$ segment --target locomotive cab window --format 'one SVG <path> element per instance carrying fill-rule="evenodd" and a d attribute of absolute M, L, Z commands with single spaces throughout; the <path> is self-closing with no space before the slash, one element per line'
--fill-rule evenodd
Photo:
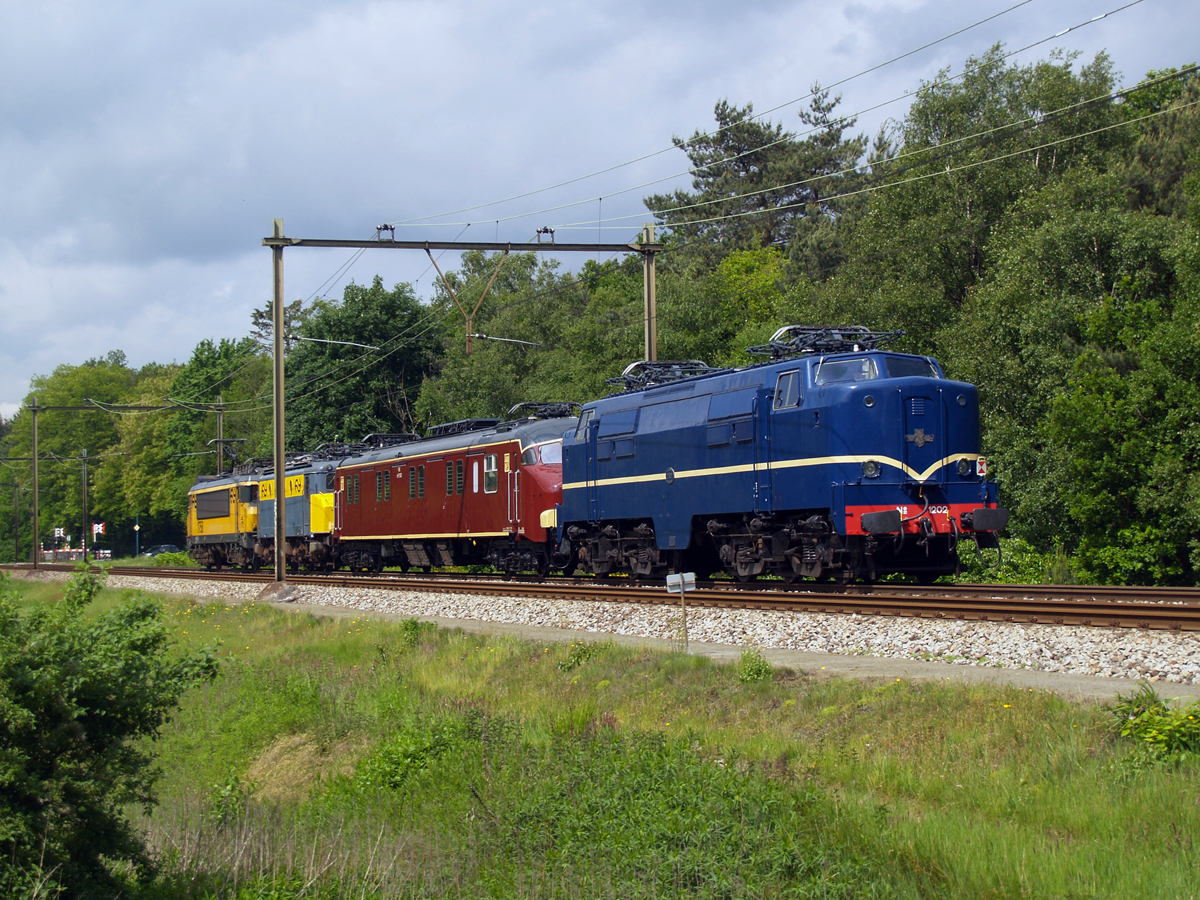
<path fill-rule="evenodd" d="M 779 374 L 775 392 L 773 405 L 775 409 L 795 408 L 801 404 L 800 376 L 799 371 L 792 371 Z"/>
<path fill-rule="evenodd" d="M 889 377 L 917 377 L 940 378 L 938 372 L 934 364 L 927 358 L 899 357 L 886 357 L 886 368 Z"/>
<path fill-rule="evenodd" d="M 489 454 L 484 457 L 484 493 L 496 493 L 498 489 L 498 459 L 497 454 Z"/>
<path fill-rule="evenodd" d="M 537 463 L 537 450 L 533 447 L 529 447 L 524 450 L 521 456 L 521 461 L 522 465 L 533 465 Z"/>
<path fill-rule="evenodd" d="M 847 382 L 854 382 L 874 379 L 878 377 L 878 372 L 874 359 L 868 357 L 852 359 L 842 359 L 831 361 L 821 360 L 817 365 L 814 375 L 814 382 L 818 385 Z"/>
<path fill-rule="evenodd" d="M 544 444 L 537 448 L 540 456 L 541 463 L 545 465 L 562 465 L 562 445 L 561 441 L 552 441 L 552 442 Z"/>

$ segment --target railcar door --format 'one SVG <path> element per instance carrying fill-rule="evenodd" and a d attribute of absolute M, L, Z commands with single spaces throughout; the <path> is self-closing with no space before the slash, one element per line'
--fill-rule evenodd
<path fill-rule="evenodd" d="M 585 489 L 589 521 L 594 523 L 599 521 L 599 499 L 597 457 L 597 443 L 599 424 L 595 422 L 589 422 L 586 427 Z M 591 410 L 585 411 L 590 414 Z"/>
<path fill-rule="evenodd" d="M 772 480 L 771 463 L 772 459 L 771 436 L 772 404 L 774 388 L 759 391 L 755 396 L 753 408 L 754 434 L 754 473 L 755 477 L 754 496 L 754 508 L 756 513 L 769 514 L 773 511 L 772 496 Z"/>
<path fill-rule="evenodd" d="M 504 453 L 504 462 L 506 473 L 508 504 L 508 522 L 511 529 L 515 531 L 523 530 L 521 515 L 520 488 L 520 461 L 517 454 Z"/>

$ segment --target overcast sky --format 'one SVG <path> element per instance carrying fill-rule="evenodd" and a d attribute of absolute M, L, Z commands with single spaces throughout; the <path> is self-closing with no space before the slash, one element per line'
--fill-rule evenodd
<path fill-rule="evenodd" d="M 1019 0 L 921 0 L 689 2 L 459 2 L 443 0 L 157 3 L 0 0 L 4 24 L 0 38 L 0 414 L 14 414 L 33 377 L 120 348 L 131 363 L 186 361 L 199 339 L 245 336 L 252 311 L 271 297 L 270 252 L 260 242 L 279 216 L 289 236 L 365 238 L 382 222 L 425 220 L 419 227 L 398 227 L 396 238 L 529 241 L 538 226 L 556 226 L 559 239 L 627 241 L 646 219 L 641 197 L 685 184 L 686 158 L 669 141 L 709 127 L 718 98 L 764 110 L 804 97 L 814 81 L 833 84 L 1006 9 Z M 1196 0 L 1144 0 L 1115 13 L 1127 0 L 1032 0 L 1019 8 L 839 87 L 847 114 L 890 100 L 999 41 L 1013 50 L 1110 13 L 1013 59 L 1024 64 L 1046 57 L 1052 46 L 1080 52 L 1083 62 L 1106 49 L 1126 85 L 1150 69 L 1181 65 L 1200 57 Z M 346 281 L 414 282 L 422 296 L 430 293 L 428 262 L 421 252 L 369 251 L 336 280 L 349 251 L 294 250 L 285 254 L 287 300 L 340 292 Z M 902 117 L 904 101 L 861 116 L 858 129 L 873 134 L 888 117 Z M 607 173 L 498 205 L 482 206 L 617 166 Z M 799 131 L 796 102 L 769 117 Z"/>

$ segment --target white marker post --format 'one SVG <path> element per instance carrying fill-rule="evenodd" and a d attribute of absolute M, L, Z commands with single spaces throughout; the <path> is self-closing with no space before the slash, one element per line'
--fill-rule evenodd
<path fill-rule="evenodd" d="M 679 593 L 681 600 L 682 624 L 684 648 L 685 653 L 689 652 L 687 621 L 686 592 L 695 590 L 695 574 L 691 572 L 667 575 L 666 584 L 668 593 Z"/>

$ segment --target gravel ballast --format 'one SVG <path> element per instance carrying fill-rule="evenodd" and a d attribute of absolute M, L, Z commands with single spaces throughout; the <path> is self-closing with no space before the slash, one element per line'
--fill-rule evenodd
<path fill-rule="evenodd" d="M 1200 633 L 964 621 L 919 620 L 891 617 L 688 607 L 688 638 L 693 641 L 798 651 L 940 661 L 952 664 L 1200 685 Z M 292 585 L 289 601 L 408 617 L 437 617 L 672 640 L 682 639 L 680 610 L 676 607 L 373 589 Z M 255 599 L 264 590 L 261 582 L 209 581 L 109 575 L 110 587 L 241 601 Z M 45 572 L 40 578 L 66 577 Z"/>

